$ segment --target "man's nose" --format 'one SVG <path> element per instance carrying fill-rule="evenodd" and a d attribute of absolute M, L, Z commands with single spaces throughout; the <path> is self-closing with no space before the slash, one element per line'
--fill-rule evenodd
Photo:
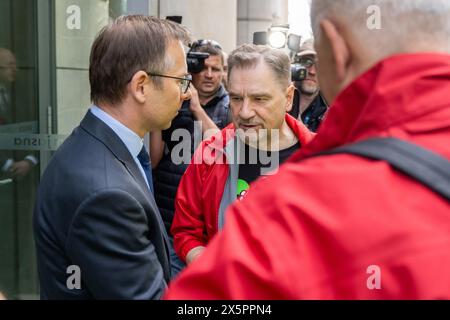
<path fill-rule="evenodd" d="M 308 69 L 308 73 L 313 74 L 311 75 L 316 75 L 317 71 L 316 65 L 315 63 Z"/>
<path fill-rule="evenodd" d="M 204 71 L 206 71 L 205 74 L 205 76 L 211 78 L 212 76 L 212 69 L 210 68 L 208 68 Z"/>
<path fill-rule="evenodd" d="M 249 99 L 244 99 L 239 113 L 240 118 L 247 120 L 251 118 L 255 115 L 255 113 L 248 100 Z"/>

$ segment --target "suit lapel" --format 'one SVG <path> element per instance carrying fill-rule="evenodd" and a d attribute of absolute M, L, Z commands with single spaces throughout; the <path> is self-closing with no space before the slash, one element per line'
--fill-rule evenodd
<path fill-rule="evenodd" d="M 154 204 L 154 198 L 149 189 L 137 165 L 125 144 L 122 141 L 112 129 L 102 121 L 96 117 L 89 111 L 81 122 L 80 126 L 89 133 L 104 144 L 125 167 L 148 197 Z"/>
<path fill-rule="evenodd" d="M 114 155 L 125 167 L 130 174 L 138 184 L 142 190 L 146 195 L 151 207 L 153 208 L 163 236 L 165 244 L 165 249 L 168 258 L 170 257 L 168 236 L 153 195 L 150 191 L 137 165 L 128 149 L 122 141 L 112 129 L 102 121 L 96 117 L 90 112 L 89 110 L 79 126 L 97 139 L 101 141 Z M 167 280 L 170 278 L 170 260 L 167 260 L 168 268 L 165 272 Z M 167 270 L 169 274 L 166 274 Z"/>

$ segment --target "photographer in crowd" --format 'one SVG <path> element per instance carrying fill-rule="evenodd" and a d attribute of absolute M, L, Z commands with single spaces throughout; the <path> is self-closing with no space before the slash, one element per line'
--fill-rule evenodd
<path fill-rule="evenodd" d="M 173 133 L 179 129 L 188 130 L 190 138 L 190 152 L 188 156 L 182 154 L 182 159 L 191 159 L 195 149 L 194 136 L 202 137 L 204 133 L 213 133 L 222 129 L 229 124 L 229 97 L 222 83 L 223 78 L 224 58 L 222 48 L 215 40 L 198 40 L 192 44 L 190 52 L 197 53 L 206 53 L 210 55 L 204 61 L 204 67 L 196 73 L 188 66 L 192 74 L 191 99 L 184 102 L 177 116 L 173 121 L 170 128 L 161 132 L 152 132 L 150 140 L 150 153 L 154 178 L 155 198 L 167 230 L 169 233 L 173 218 L 175 198 L 180 181 L 189 164 L 188 162 L 179 163 L 173 162 L 172 153 L 173 149 L 181 141 L 172 141 Z M 172 264 L 175 272 L 179 271 L 184 266 L 174 254 Z M 199 126 L 201 122 L 201 133 Z"/>
<path fill-rule="evenodd" d="M 294 58 L 294 62 L 298 63 L 307 69 L 307 77 L 303 80 L 294 82 L 296 89 L 294 96 L 293 108 L 290 113 L 293 117 L 302 121 L 311 131 L 316 133 L 325 116 L 328 109 L 327 103 L 320 93 L 316 64 L 317 62 L 317 54 L 314 48 L 314 41 L 312 38 L 305 41 L 301 46 L 299 51 Z"/>

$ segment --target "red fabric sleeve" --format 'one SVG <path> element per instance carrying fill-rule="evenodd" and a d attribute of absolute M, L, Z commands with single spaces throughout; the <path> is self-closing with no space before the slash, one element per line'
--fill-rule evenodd
<path fill-rule="evenodd" d="M 178 189 L 175 204 L 175 211 L 171 229 L 172 234 L 174 238 L 174 247 L 177 254 L 183 261 L 186 261 L 186 254 L 192 249 L 198 246 L 206 246 L 207 242 L 202 206 L 201 197 L 203 181 L 202 176 L 202 171 L 206 168 L 204 164 L 199 164 L 191 163 L 182 178 Z M 203 148 L 199 148 L 199 152 Z"/>

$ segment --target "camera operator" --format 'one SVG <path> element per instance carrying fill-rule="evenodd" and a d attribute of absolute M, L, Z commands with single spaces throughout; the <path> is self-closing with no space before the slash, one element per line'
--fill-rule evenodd
<path fill-rule="evenodd" d="M 173 121 L 170 128 L 161 132 L 152 132 L 150 138 L 150 154 L 153 167 L 155 198 L 169 235 L 174 213 L 174 204 L 176 194 L 181 178 L 190 163 L 175 164 L 172 160 L 171 156 L 173 148 L 180 142 L 171 140 L 172 135 L 176 129 L 185 129 L 189 131 L 191 140 L 191 154 L 187 158 L 191 159 L 194 152 L 194 131 L 199 129 L 194 126 L 194 121 L 201 121 L 203 131 L 195 133 L 205 139 L 227 126 L 230 121 L 229 110 L 229 97 L 222 83 L 223 78 L 224 58 L 222 47 L 214 40 L 198 40 L 192 44 L 190 52 L 209 53 L 201 70 L 188 70 L 192 73 L 191 100 L 184 102 L 177 116 Z M 184 265 L 175 254 L 171 259 L 174 274 L 182 269 Z M 205 132 L 209 136 L 203 135 Z"/>
<path fill-rule="evenodd" d="M 314 48 L 314 43 L 312 38 L 305 41 L 301 46 L 299 51 L 296 55 L 294 63 L 296 62 L 307 68 L 307 77 L 303 80 L 294 82 L 296 89 L 294 96 L 293 107 L 290 113 L 292 116 L 302 121 L 311 131 L 316 132 L 318 129 L 328 109 L 326 102 L 320 93 L 316 66 L 316 58 L 317 54 Z"/>

